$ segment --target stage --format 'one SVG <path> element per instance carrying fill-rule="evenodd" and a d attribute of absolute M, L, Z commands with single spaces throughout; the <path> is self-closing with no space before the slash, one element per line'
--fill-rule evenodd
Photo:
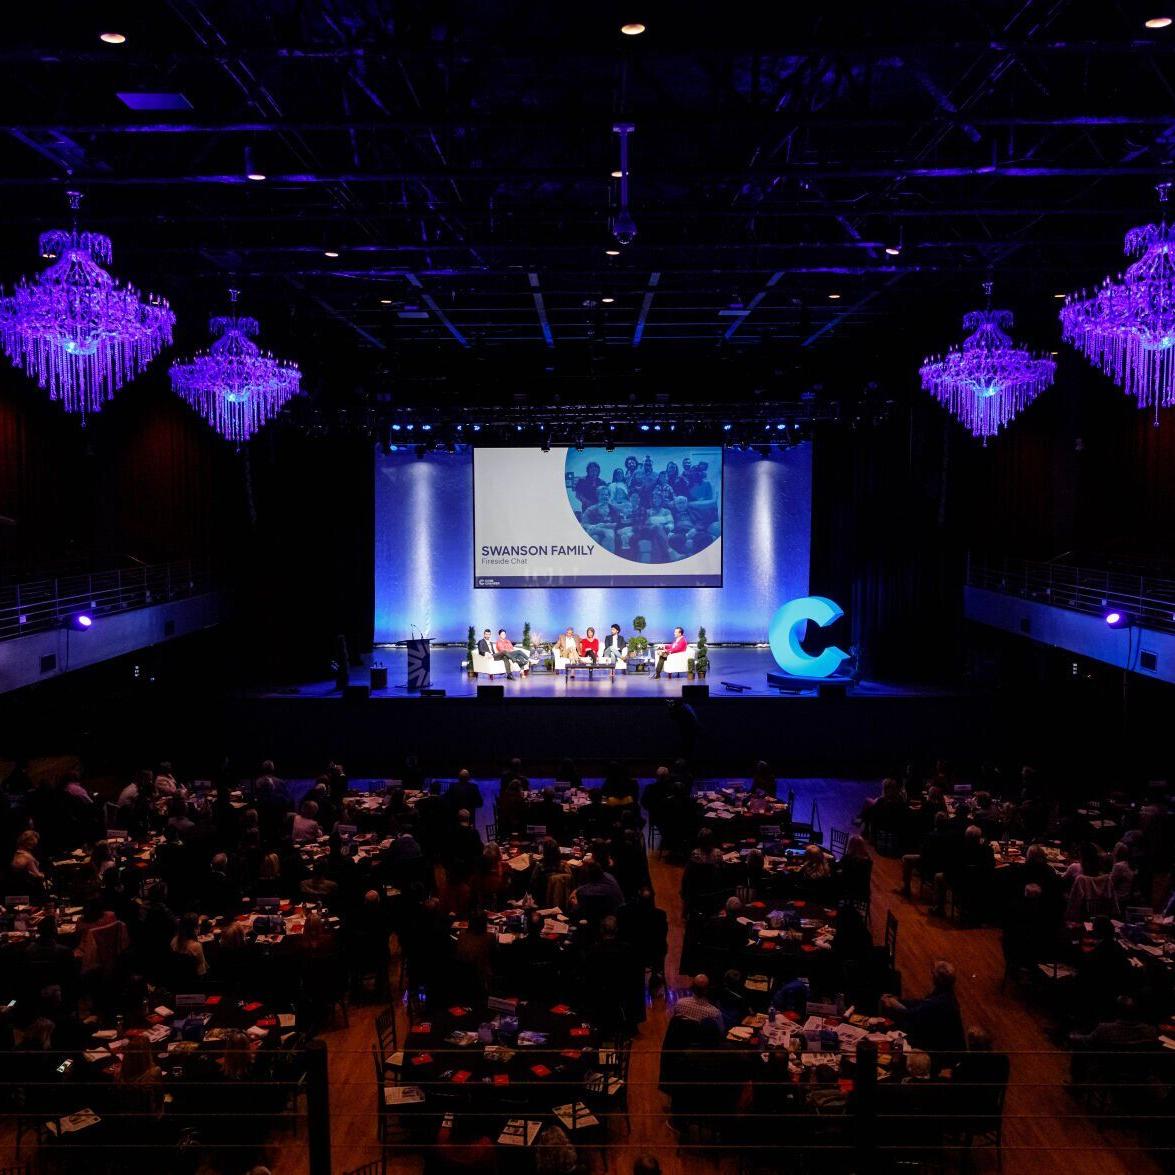
<path fill-rule="evenodd" d="M 516 673 L 513 682 L 503 676 L 470 678 L 461 667 L 467 653 L 461 646 L 432 649 L 432 685 L 452 698 L 476 698 L 478 685 L 502 684 L 508 699 L 611 700 L 646 701 L 680 697 L 683 684 L 707 684 L 711 699 L 732 700 L 771 697 L 816 698 L 819 682 L 792 681 L 784 692 L 768 686 L 767 674 L 780 672 L 768 647 L 710 646 L 711 668 L 704 682 L 684 675 L 654 677 L 652 663 L 645 672 L 617 672 L 614 677 L 605 669 L 577 669 L 570 675 L 533 670 L 525 677 Z M 349 678 L 351 685 L 370 685 L 370 665 L 381 664 L 388 670 L 388 688 L 372 691 L 372 699 L 420 699 L 406 689 L 407 657 L 403 648 L 379 647 L 358 666 L 351 667 Z M 849 689 L 853 697 L 911 697 L 942 692 L 924 688 L 861 680 Z M 295 685 L 268 695 L 319 697 L 340 696 L 334 678 Z M 723 683 L 740 687 L 729 691 Z"/>
<path fill-rule="evenodd" d="M 749 647 L 712 647 L 708 698 L 691 701 L 692 717 L 666 704 L 681 697 L 689 678 L 596 673 L 593 680 L 541 673 L 502 684 L 502 699 L 477 695 L 477 684 L 461 670 L 464 648 L 436 649 L 432 659 L 432 686 L 446 691 L 445 697 L 423 697 L 406 691 L 404 650 L 377 649 L 372 658 L 389 668 L 389 688 L 364 697 L 359 690 L 342 695 L 331 679 L 248 693 L 234 703 L 234 751 L 250 761 L 278 752 L 308 766 L 338 755 L 353 773 L 393 774 L 411 754 L 438 773 L 465 767 L 488 775 L 514 755 L 522 755 L 538 774 L 571 756 L 586 774 L 600 774 L 608 760 L 619 759 L 648 774 L 658 764 L 686 754 L 705 771 L 735 775 L 748 772 L 756 759 L 768 759 L 781 774 L 816 774 L 848 767 L 867 773 L 898 771 L 910 756 L 971 756 L 978 741 L 992 754 L 1015 732 L 991 695 L 861 681 L 844 696 L 818 696 L 815 687 L 797 695 L 769 689 L 765 675 L 776 667 L 768 649 Z M 352 684 L 368 684 L 367 665 L 351 670 Z M 746 692 L 726 692 L 723 681 L 750 686 Z"/>

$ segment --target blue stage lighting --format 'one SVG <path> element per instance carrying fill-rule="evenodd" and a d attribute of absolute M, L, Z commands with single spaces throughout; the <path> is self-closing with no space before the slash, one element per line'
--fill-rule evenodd
<path fill-rule="evenodd" d="M 728 423 L 723 425 L 723 431 L 727 431 L 727 432 L 731 431 L 732 425 Z"/>
<path fill-rule="evenodd" d="M 644 432 L 650 431 L 649 430 L 650 425 L 646 424 L 640 425 L 640 430 Z"/>
<path fill-rule="evenodd" d="M 402 426 L 398 423 L 393 423 L 391 427 L 393 431 L 400 431 Z"/>
<path fill-rule="evenodd" d="M 1132 623 L 1132 617 L 1127 613 L 1120 610 L 1114 609 L 1107 612 L 1104 617 L 1106 624 L 1110 627 L 1115 629 L 1129 627 Z"/>
<path fill-rule="evenodd" d="M 83 612 L 78 612 L 67 617 L 61 622 L 63 627 L 76 631 L 84 632 L 90 630 L 94 623 L 93 618 L 90 614 Z"/>
<path fill-rule="evenodd" d="M 431 424 L 423 424 L 422 427 L 422 431 L 431 431 L 432 427 Z"/>

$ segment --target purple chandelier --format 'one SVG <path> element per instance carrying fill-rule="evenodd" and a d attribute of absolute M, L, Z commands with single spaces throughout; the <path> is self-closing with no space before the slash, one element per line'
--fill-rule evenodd
<path fill-rule="evenodd" d="M 215 317 L 210 320 L 210 331 L 216 338 L 207 351 L 197 353 L 187 362 L 177 362 L 169 369 L 173 390 L 202 415 L 225 438 L 239 444 L 246 441 L 300 391 L 301 372 L 296 363 L 277 359 L 261 350 L 250 338 L 259 334 L 259 324 L 254 318 L 233 315 L 225 317 Z M 229 290 L 230 300 L 235 305 L 239 291 Z"/>
<path fill-rule="evenodd" d="M 171 340 L 175 317 L 164 299 L 152 296 L 144 301 L 132 285 L 120 285 L 104 268 L 112 259 L 112 242 L 103 234 L 78 232 L 76 214 L 80 205 L 81 193 L 69 192 L 70 205 L 75 214 L 72 229 L 47 232 L 39 237 L 40 253 L 53 263 L 31 281 L 22 278 L 11 296 L 0 299 L 0 344 L 14 364 L 18 365 L 70 413 L 96 413 L 121 385 L 138 375 Z"/>
<path fill-rule="evenodd" d="M 944 355 L 927 357 L 920 369 L 922 386 L 986 444 L 987 438 L 994 435 L 1053 383 L 1056 365 L 1052 359 L 1038 355 L 1015 345 L 1007 333 L 1014 320 L 1010 311 L 990 309 L 992 282 L 983 284 L 988 304 L 985 309 L 969 312 L 963 319 L 964 330 L 971 332 L 959 347 L 953 348 Z"/>
<path fill-rule="evenodd" d="M 1138 407 L 1154 410 L 1156 421 L 1159 408 L 1175 405 L 1175 265 L 1171 257 L 1175 228 L 1167 224 L 1164 211 L 1171 185 L 1165 182 L 1156 187 L 1164 213 L 1159 223 L 1132 228 L 1125 236 L 1124 254 L 1138 257 L 1116 281 L 1107 277 L 1097 293 L 1070 295 L 1061 311 L 1062 337 L 1137 400 Z"/>

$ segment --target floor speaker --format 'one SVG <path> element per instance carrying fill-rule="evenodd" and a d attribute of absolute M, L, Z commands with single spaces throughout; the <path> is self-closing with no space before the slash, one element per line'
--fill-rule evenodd
<path fill-rule="evenodd" d="M 421 697 L 432 697 L 439 698 L 447 696 L 444 688 L 424 688 L 419 691 Z"/>
<path fill-rule="evenodd" d="M 504 700 L 505 694 L 505 686 L 494 684 L 477 685 L 477 697 L 479 701 L 500 701 Z"/>
<path fill-rule="evenodd" d="M 344 689 L 342 694 L 343 700 L 346 704 L 356 704 L 366 702 L 370 697 L 370 687 L 365 684 L 351 684 Z"/>
<path fill-rule="evenodd" d="M 692 703 L 708 699 L 709 695 L 709 688 L 708 684 L 684 684 L 681 689 L 681 696 L 684 701 Z"/>
<path fill-rule="evenodd" d="M 817 690 L 819 699 L 832 700 L 839 700 L 847 698 L 848 687 L 846 683 L 840 682 L 831 682 L 818 685 Z"/>

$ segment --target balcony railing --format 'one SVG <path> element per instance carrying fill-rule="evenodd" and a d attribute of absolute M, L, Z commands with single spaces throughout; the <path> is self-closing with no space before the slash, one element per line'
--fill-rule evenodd
<path fill-rule="evenodd" d="M 151 606 L 202 593 L 211 589 L 211 578 L 207 568 L 186 560 L 126 569 L 32 580 L 0 588 L 0 641 L 54 628 L 75 613 L 85 612 L 95 617 Z"/>
<path fill-rule="evenodd" d="M 1112 610 L 1128 613 L 1140 627 L 1175 633 L 1175 580 L 1142 575 L 1134 575 L 1088 566 L 1077 566 L 1065 563 L 1018 560 L 986 560 L 972 557 L 968 571 L 969 586 L 1014 595 L 1071 610 L 1101 616 Z"/>

